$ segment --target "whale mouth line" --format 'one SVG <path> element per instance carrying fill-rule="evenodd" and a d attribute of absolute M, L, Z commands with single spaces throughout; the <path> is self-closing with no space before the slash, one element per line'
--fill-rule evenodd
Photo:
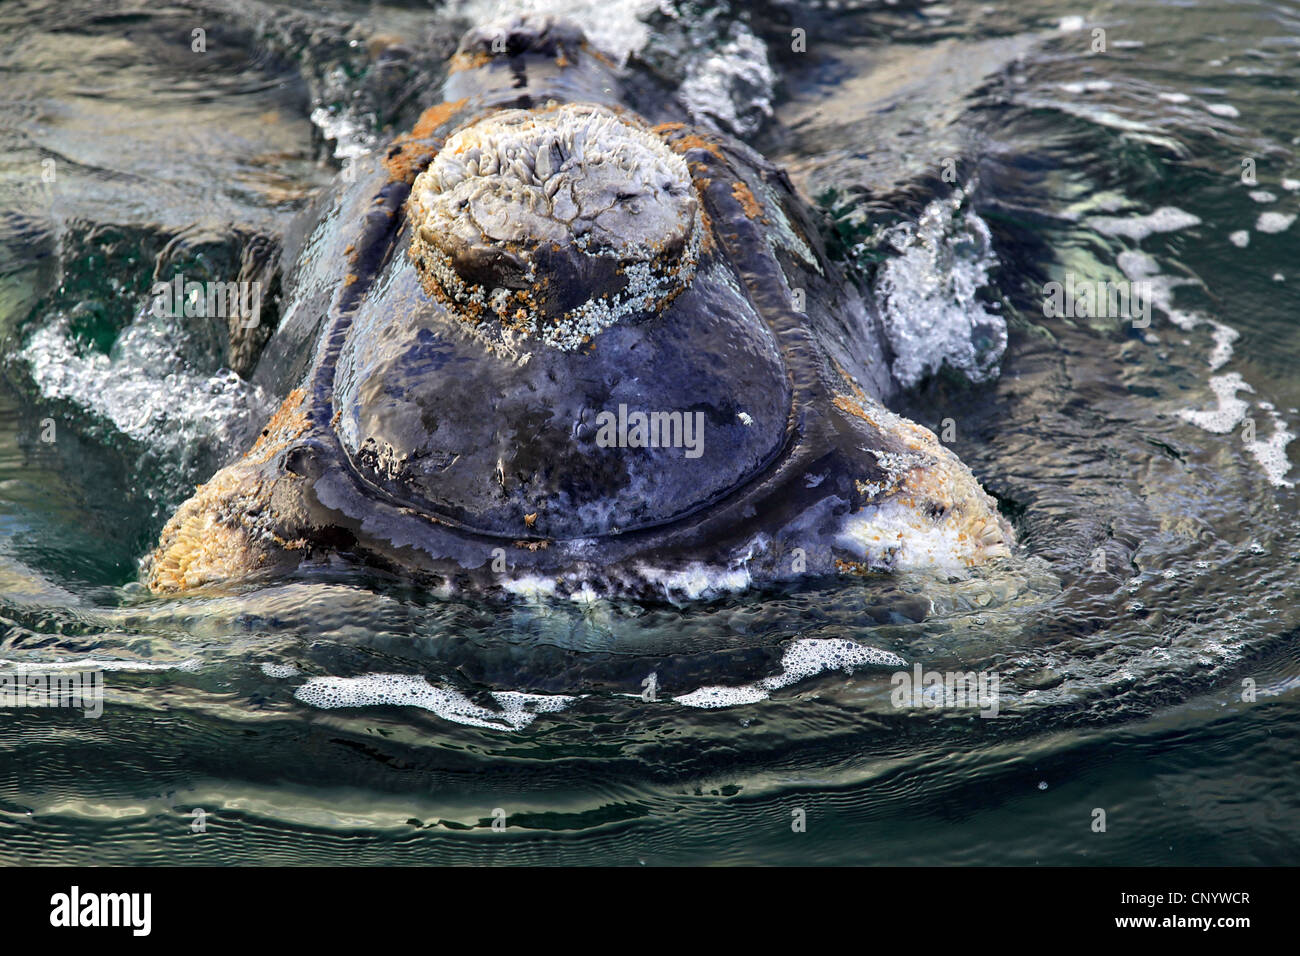
<path fill-rule="evenodd" d="M 645 126 L 604 107 L 590 104 L 568 104 L 534 110 L 513 109 L 496 112 L 455 132 L 413 184 L 408 207 L 411 234 L 408 250 L 425 292 L 490 342 L 520 335 L 564 351 L 579 349 L 616 321 L 660 313 L 694 278 L 703 240 L 701 204 L 684 160 Z"/>
<path fill-rule="evenodd" d="M 639 535 L 650 534 L 688 523 L 736 496 L 743 494 L 755 484 L 774 473 L 791 456 L 788 434 L 785 440 L 776 446 L 758 470 L 736 482 L 673 513 L 609 529 L 574 530 L 567 533 L 545 534 L 523 530 L 497 530 L 481 527 L 453 516 L 433 503 L 401 493 L 383 485 L 357 463 L 339 442 L 339 449 L 348 474 L 364 495 L 374 500 L 383 501 L 412 517 L 444 526 L 457 534 L 511 543 L 532 550 L 557 545 L 633 538 Z"/>

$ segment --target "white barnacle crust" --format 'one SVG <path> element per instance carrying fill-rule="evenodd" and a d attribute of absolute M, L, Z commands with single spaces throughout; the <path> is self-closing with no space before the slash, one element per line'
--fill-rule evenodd
<path fill-rule="evenodd" d="M 640 122 L 599 106 L 571 104 L 538 110 L 502 110 L 453 134 L 413 185 L 409 209 L 412 232 L 410 252 L 428 293 L 442 301 L 488 340 L 509 340 L 513 334 L 531 335 L 556 348 L 574 350 L 608 326 L 630 315 L 657 312 L 690 283 L 695 271 L 701 240 L 699 201 L 684 161 Z"/>

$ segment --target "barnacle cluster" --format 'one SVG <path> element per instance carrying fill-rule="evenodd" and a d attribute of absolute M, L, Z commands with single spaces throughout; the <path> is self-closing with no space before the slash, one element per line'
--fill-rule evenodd
<path fill-rule="evenodd" d="M 883 477 L 878 481 L 854 481 L 865 501 L 862 508 L 845 519 L 836 542 L 858 557 L 862 568 L 962 568 L 1009 556 L 1015 540 L 1010 525 L 999 514 L 996 501 L 984 491 L 967 466 L 928 429 L 891 412 L 859 391 L 856 396 L 836 395 L 832 404 L 881 434 L 897 440 L 907 451 L 895 452 L 869 448 Z M 853 562 L 843 562 L 842 570 L 855 570 Z"/>
<path fill-rule="evenodd" d="M 699 255 L 702 229 L 699 202 L 685 162 L 639 121 L 599 106 L 572 104 L 532 110 L 505 109 L 454 133 L 413 185 L 408 213 L 412 227 L 410 251 L 426 290 L 488 339 L 514 333 L 537 338 L 552 347 L 572 351 L 621 318 L 658 312 L 692 280 Z"/>

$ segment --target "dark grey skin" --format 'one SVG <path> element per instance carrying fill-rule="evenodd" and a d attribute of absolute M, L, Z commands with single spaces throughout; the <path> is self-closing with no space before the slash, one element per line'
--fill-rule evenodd
<path fill-rule="evenodd" d="M 145 574 L 155 592 L 284 575 L 303 565 L 355 563 L 453 591 L 530 590 L 563 594 L 697 595 L 715 587 L 920 564 L 969 566 L 1008 555 L 1012 532 L 968 470 L 926 430 L 891 413 L 882 404 L 894 392 L 876 318 L 824 254 L 812 216 L 784 173 L 735 139 L 630 113 L 615 70 L 567 23 L 524 19 L 473 31 L 463 40 L 439 106 L 383 154 L 360 160 L 285 244 L 287 307 L 256 371 L 255 381 L 288 398 L 246 458 L 220 471 L 169 521 Z M 602 214 L 611 243 L 663 210 L 646 202 L 676 202 L 698 227 L 698 249 L 676 240 L 657 250 L 680 287 L 592 333 L 557 346 L 536 334 L 502 332 L 512 312 L 476 314 L 447 290 L 461 282 L 535 303 L 538 327 L 568 329 L 561 317 L 590 296 L 617 295 L 631 259 L 591 259 L 570 239 L 519 245 L 430 226 L 415 198 L 449 139 L 455 151 L 516 109 L 537 111 L 520 123 L 581 122 L 557 103 L 607 106 L 686 162 L 690 182 L 684 187 L 656 171 Z M 620 407 L 704 417 L 702 446 L 694 458 L 682 447 L 605 447 L 597 441 L 601 414 Z M 597 169 L 591 148 L 568 174 L 579 197 Z M 452 264 L 451 285 L 431 279 L 428 251 Z M 493 190 L 472 174 L 459 188 Z"/>

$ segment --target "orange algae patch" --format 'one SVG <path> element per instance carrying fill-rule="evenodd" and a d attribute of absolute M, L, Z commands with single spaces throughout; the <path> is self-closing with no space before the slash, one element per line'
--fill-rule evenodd
<path fill-rule="evenodd" d="M 417 174 L 436 155 L 436 148 L 422 141 L 431 136 L 464 106 L 466 99 L 441 103 L 431 107 L 423 112 L 409 133 L 396 137 L 388 148 L 383 162 L 392 179 L 409 183 L 414 181 Z"/>
<path fill-rule="evenodd" d="M 866 401 L 866 394 L 858 384 L 840 364 L 832 356 L 831 361 L 834 367 L 844 381 L 855 395 L 859 402 Z"/>
<path fill-rule="evenodd" d="M 762 208 L 754 196 L 748 185 L 741 180 L 737 180 L 732 187 L 732 195 L 739 202 L 746 217 L 752 220 L 759 220 L 766 224 L 767 220 L 763 213 Z"/>
<path fill-rule="evenodd" d="M 600 50 L 583 40 L 580 44 L 579 49 L 585 53 L 590 55 L 612 70 L 617 68 L 614 62 Z M 557 64 L 560 59 L 557 58 Z"/>
<path fill-rule="evenodd" d="M 309 426 L 309 421 L 302 407 L 306 397 L 305 391 L 300 388 L 292 391 L 272 417 L 253 446 L 242 458 L 249 463 L 258 464 L 266 462 L 269 458 L 283 450 L 284 446 L 301 436 Z"/>
<path fill-rule="evenodd" d="M 449 59 L 448 74 L 479 68 L 492 62 L 494 57 L 491 53 L 484 51 L 477 51 L 473 53 L 456 53 Z"/>
<path fill-rule="evenodd" d="M 725 161 L 725 156 L 719 144 L 706 138 L 699 134 L 693 132 L 686 135 L 674 138 L 668 145 L 675 151 L 683 155 L 693 149 L 703 149 L 719 160 Z M 684 124 L 676 123 L 669 123 L 653 127 L 653 132 L 666 139 L 668 135 L 685 128 Z"/>
<path fill-rule="evenodd" d="M 882 427 L 868 415 L 861 404 L 848 396 L 836 395 L 832 400 L 832 404 L 840 410 L 857 417 L 878 430 L 883 431 Z"/>

